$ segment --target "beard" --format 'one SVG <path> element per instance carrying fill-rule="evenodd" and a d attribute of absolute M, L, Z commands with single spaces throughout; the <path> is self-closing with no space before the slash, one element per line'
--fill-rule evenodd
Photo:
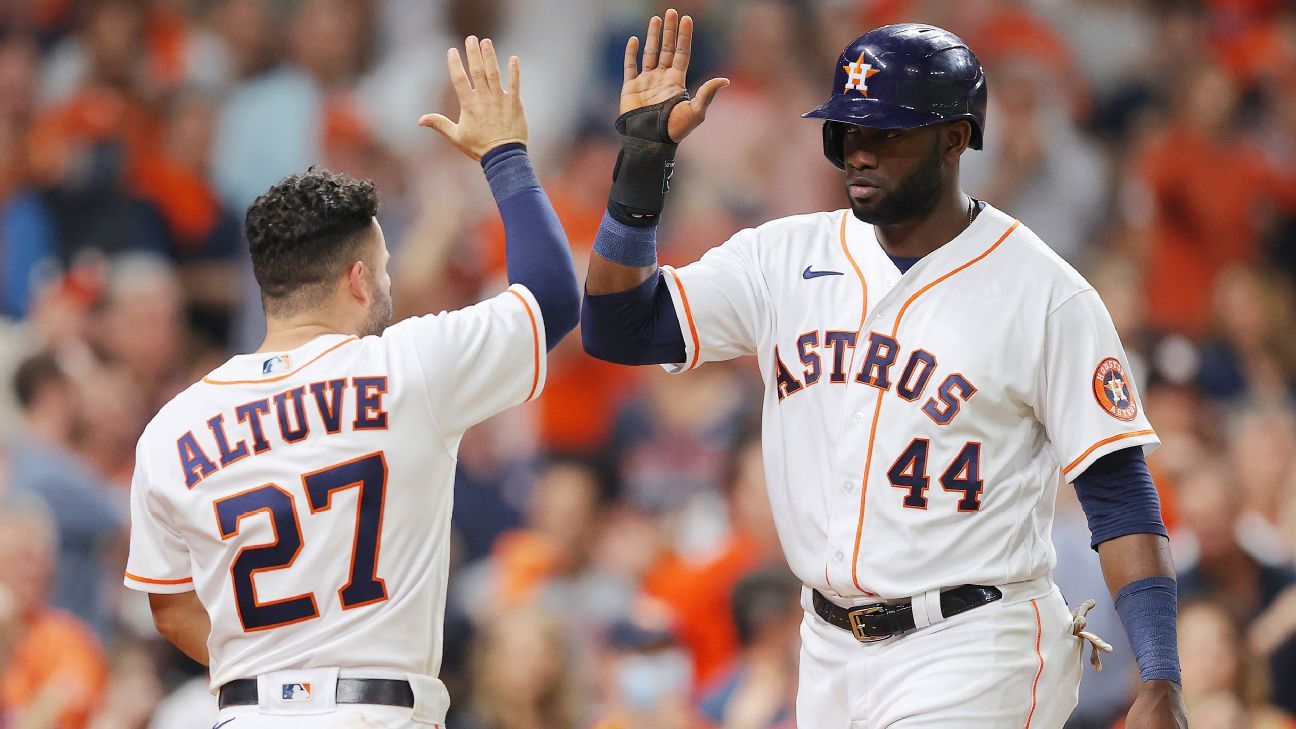
<path fill-rule="evenodd" d="M 389 292 L 376 291 L 361 332 L 361 337 L 382 334 L 391 322 L 393 309 L 391 296 Z"/>
<path fill-rule="evenodd" d="M 892 225 L 923 216 L 935 209 L 942 193 L 940 140 L 936 138 L 930 154 L 891 191 L 872 201 L 861 201 L 848 196 L 853 213 L 860 221 L 873 225 Z"/>

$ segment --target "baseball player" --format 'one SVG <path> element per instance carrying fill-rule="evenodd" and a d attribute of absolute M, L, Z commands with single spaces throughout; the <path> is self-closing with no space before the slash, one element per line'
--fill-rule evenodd
<path fill-rule="evenodd" d="M 458 311 L 411 318 L 392 325 L 387 256 L 373 184 L 318 170 L 283 179 L 248 208 L 246 231 L 267 319 L 267 335 L 258 352 L 235 356 L 168 403 L 148 425 L 138 445 L 132 492 L 132 534 L 125 586 L 148 592 L 159 632 L 210 670 L 212 690 L 219 696 L 220 725 L 234 729 L 262 727 L 442 727 L 449 700 L 439 674 L 448 564 L 452 486 L 457 448 L 467 427 L 538 396 L 545 382 L 546 352 L 577 324 L 579 293 L 567 241 L 528 161 L 517 57 L 512 58 L 506 86 L 491 42 L 467 38 L 467 71 L 457 50 L 449 50 L 450 77 L 462 110 L 458 123 L 436 114 L 420 119 L 482 165 L 505 224 L 509 286 L 502 294 Z"/>
<path fill-rule="evenodd" d="M 1184 727 L 1175 631 L 1176 588 L 1159 505 L 1143 456 L 1159 442 L 1145 416 L 1113 323 L 1093 288 L 1014 217 L 959 190 L 959 157 L 981 146 L 988 88 L 981 66 L 964 41 L 937 27 L 907 23 L 875 29 L 850 43 L 836 64 L 830 99 L 804 116 L 823 120 L 823 153 L 842 173 L 848 209 L 788 217 L 743 231 L 683 268 L 658 267 L 654 242 L 678 143 L 696 127 L 726 79 L 711 79 L 690 100 L 684 91 L 693 23 L 672 11 L 650 23 L 641 60 L 637 38 L 627 42 L 618 129 L 624 142 L 588 276 L 582 318 L 584 345 L 593 356 L 624 364 L 660 363 L 676 373 L 710 362 L 753 354 L 764 380 L 763 447 L 769 494 L 786 559 L 805 587 L 797 724 L 806 729 L 1061 727 L 1077 701 L 1083 649 L 1083 605 L 1074 618 L 1049 576 L 1055 561 L 1049 535 L 1059 479 L 1073 483 L 1085 508 L 1105 573 L 1144 679 L 1125 725 L 1131 729 Z"/>

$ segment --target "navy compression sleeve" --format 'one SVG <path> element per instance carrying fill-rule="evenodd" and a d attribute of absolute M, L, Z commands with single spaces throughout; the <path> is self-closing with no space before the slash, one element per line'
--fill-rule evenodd
<path fill-rule="evenodd" d="M 585 294 L 581 312 L 582 336 L 586 352 L 596 358 L 622 365 L 681 363 L 685 360 L 685 343 L 673 302 L 661 271 L 657 270 L 638 286 L 626 291 L 600 295 Z M 594 243 L 595 254 L 620 265 L 638 267 L 656 265 L 656 225 L 628 226 L 605 214 Z"/>
<path fill-rule="evenodd" d="M 507 273 L 510 283 L 525 285 L 538 302 L 546 334 L 547 346 L 550 350 L 575 327 L 579 317 L 579 288 L 566 236 L 548 199 L 535 176 L 523 144 L 514 143 L 496 147 L 483 156 L 481 163 L 504 223 Z"/>
<path fill-rule="evenodd" d="M 1098 459 L 1075 480 L 1074 485 L 1077 496 L 1085 513 L 1091 533 L 1091 546 L 1095 549 L 1103 542 L 1122 536 L 1139 533 L 1149 533 L 1169 536 L 1161 516 L 1159 498 L 1149 472 L 1141 447 L 1136 446 L 1112 452 Z"/>
<path fill-rule="evenodd" d="M 1141 681 L 1166 680 L 1182 685 L 1181 665 L 1177 647 L 1177 613 L 1178 605 L 1177 582 L 1173 577 L 1153 576 L 1134 581 L 1120 589 L 1115 599 L 1115 607 L 1125 628 L 1140 671 Z"/>
<path fill-rule="evenodd" d="M 627 291 L 601 295 L 585 294 L 581 315 L 583 344 L 587 353 L 596 358 L 621 365 L 637 365 L 685 362 L 685 345 L 681 328 L 669 290 L 663 279 L 663 273 L 659 270 L 638 286 Z"/>
<path fill-rule="evenodd" d="M 1095 550 L 1103 542 L 1130 534 L 1147 533 L 1168 536 L 1161 516 L 1159 499 L 1147 467 L 1142 448 L 1135 446 L 1110 453 L 1095 461 L 1075 482 L 1076 492 L 1088 520 L 1091 533 L 1091 545 Z M 1176 581 L 1172 577 L 1154 576 L 1135 581 L 1123 587 L 1115 597 L 1115 606 L 1129 639 L 1144 681 L 1161 679 L 1182 683 L 1176 631 L 1177 597 Z"/>

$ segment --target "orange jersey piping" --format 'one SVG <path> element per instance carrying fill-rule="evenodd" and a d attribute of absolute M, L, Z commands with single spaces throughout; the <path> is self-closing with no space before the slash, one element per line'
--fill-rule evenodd
<path fill-rule="evenodd" d="M 851 253 L 847 244 L 846 233 L 847 217 L 850 211 L 844 211 L 842 217 L 839 230 L 839 242 L 843 251 L 860 282 L 862 292 L 860 316 L 856 336 L 856 346 L 852 348 L 850 360 L 845 371 L 846 383 L 850 381 L 855 356 L 859 348 L 859 338 L 863 331 L 867 316 L 868 298 L 868 286 L 865 276 Z M 828 578 L 828 567 L 825 562 L 825 578 L 830 586 L 831 582 Z M 858 539 L 854 557 L 858 558 Z M 855 582 L 858 588 L 858 581 Z"/>
<path fill-rule="evenodd" d="M 858 522 L 852 561 L 852 576 L 855 587 L 862 592 L 867 592 L 860 583 L 858 577 L 858 565 L 865 509 L 865 502 L 878 421 L 883 401 L 883 393 L 879 392 L 871 425 L 868 448 L 866 454 L 865 472 L 862 481 Z M 937 285 L 984 259 L 1001 245 L 1020 225 L 1020 221 L 1014 220 L 1013 224 L 987 249 L 983 253 L 925 285 L 908 298 L 897 313 L 890 336 L 895 339 L 903 317 L 910 305 L 918 298 Z"/>
<path fill-rule="evenodd" d="M 1042 623 L 1037 601 L 1033 599 L 1029 601 L 1033 609 L 1037 627 L 1035 642 L 1035 650 L 1038 661 L 1038 668 L 1031 689 L 1031 707 L 1026 720 L 1025 729 L 1029 729 L 1037 703 L 1037 692 L 1038 684 L 1044 668 L 1044 658 L 1041 651 Z"/>
<path fill-rule="evenodd" d="M 529 304 L 523 296 L 514 290 L 510 289 L 509 292 L 515 296 L 521 301 L 528 316 L 533 338 L 534 345 L 533 358 L 533 381 L 529 393 L 524 401 L 530 401 L 535 395 L 539 384 L 540 362 L 540 342 L 536 320 Z"/>
<path fill-rule="evenodd" d="M 193 582 L 193 578 L 169 579 L 156 579 L 143 577 L 134 575 L 128 571 L 125 571 L 124 574 L 127 578 L 141 583 L 161 585 L 179 585 Z"/>
<path fill-rule="evenodd" d="M 694 354 L 688 368 L 690 370 L 698 366 L 700 355 L 700 346 L 698 334 L 687 295 L 680 279 L 675 270 L 667 267 L 666 271 L 670 273 L 680 293 L 682 303 L 686 316 L 687 322 L 689 326 L 694 348 Z"/>
<path fill-rule="evenodd" d="M 1128 438 L 1154 434 L 1156 432 L 1151 429 L 1145 429 L 1141 430 L 1120 434 L 1100 440 L 1085 450 L 1082 454 L 1063 469 L 1064 476 L 1082 462 L 1093 452 L 1097 449 L 1111 442 Z"/>

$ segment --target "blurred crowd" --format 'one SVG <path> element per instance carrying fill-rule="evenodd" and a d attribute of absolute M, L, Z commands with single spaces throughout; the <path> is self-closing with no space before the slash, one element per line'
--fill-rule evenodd
<path fill-rule="evenodd" d="M 582 266 L 601 217 L 617 148 L 613 130 L 623 42 L 666 4 L 644 0 L 0 0 L 0 383 L 0 727 L 30 729 L 206 729 L 216 709 L 203 672 L 155 635 L 145 598 L 121 587 L 133 444 L 157 407 L 230 355 L 256 348 L 263 324 L 240 230 L 247 203 L 281 177 L 315 164 L 375 180 L 381 196 L 399 316 L 460 307 L 502 288 L 504 235 L 479 167 L 414 122 L 422 112 L 456 113 L 443 52 L 471 32 L 522 58 L 532 155 Z M 1163 445 L 1150 459 L 1173 537 L 1182 598 L 1180 625 L 1185 697 L 1195 729 L 1296 728 L 1296 85 L 1296 2 L 1277 0 L 678 0 L 698 23 L 691 80 L 731 77 L 703 126 L 684 145 L 661 237 L 664 262 L 686 264 L 739 229 L 787 214 L 844 208 L 840 176 L 821 156 L 819 124 L 797 117 L 827 96 L 837 54 L 853 36 L 883 23 L 922 19 L 968 39 L 988 69 L 990 102 L 985 150 L 964 155 L 964 188 L 1019 217 L 1094 283 L 1112 311 Z M 799 589 L 782 560 L 762 482 L 758 415 L 761 384 L 750 360 L 710 365 L 686 377 L 608 366 L 585 357 L 574 335 L 553 351 L 545 396 L 468 432 L 459 455 L 444 677 L 451 690 L 454 729 L 780 729 L 793 726 Z M 1089 624 L 1118 646 L 1101 674 L 1086 670 L 1074 728 L 1117 727 L 1138 679 L 1072 493 L 1062 488 L 1055 532 L 1059 583 L 1070 600 L 1100 599 Z"/>

